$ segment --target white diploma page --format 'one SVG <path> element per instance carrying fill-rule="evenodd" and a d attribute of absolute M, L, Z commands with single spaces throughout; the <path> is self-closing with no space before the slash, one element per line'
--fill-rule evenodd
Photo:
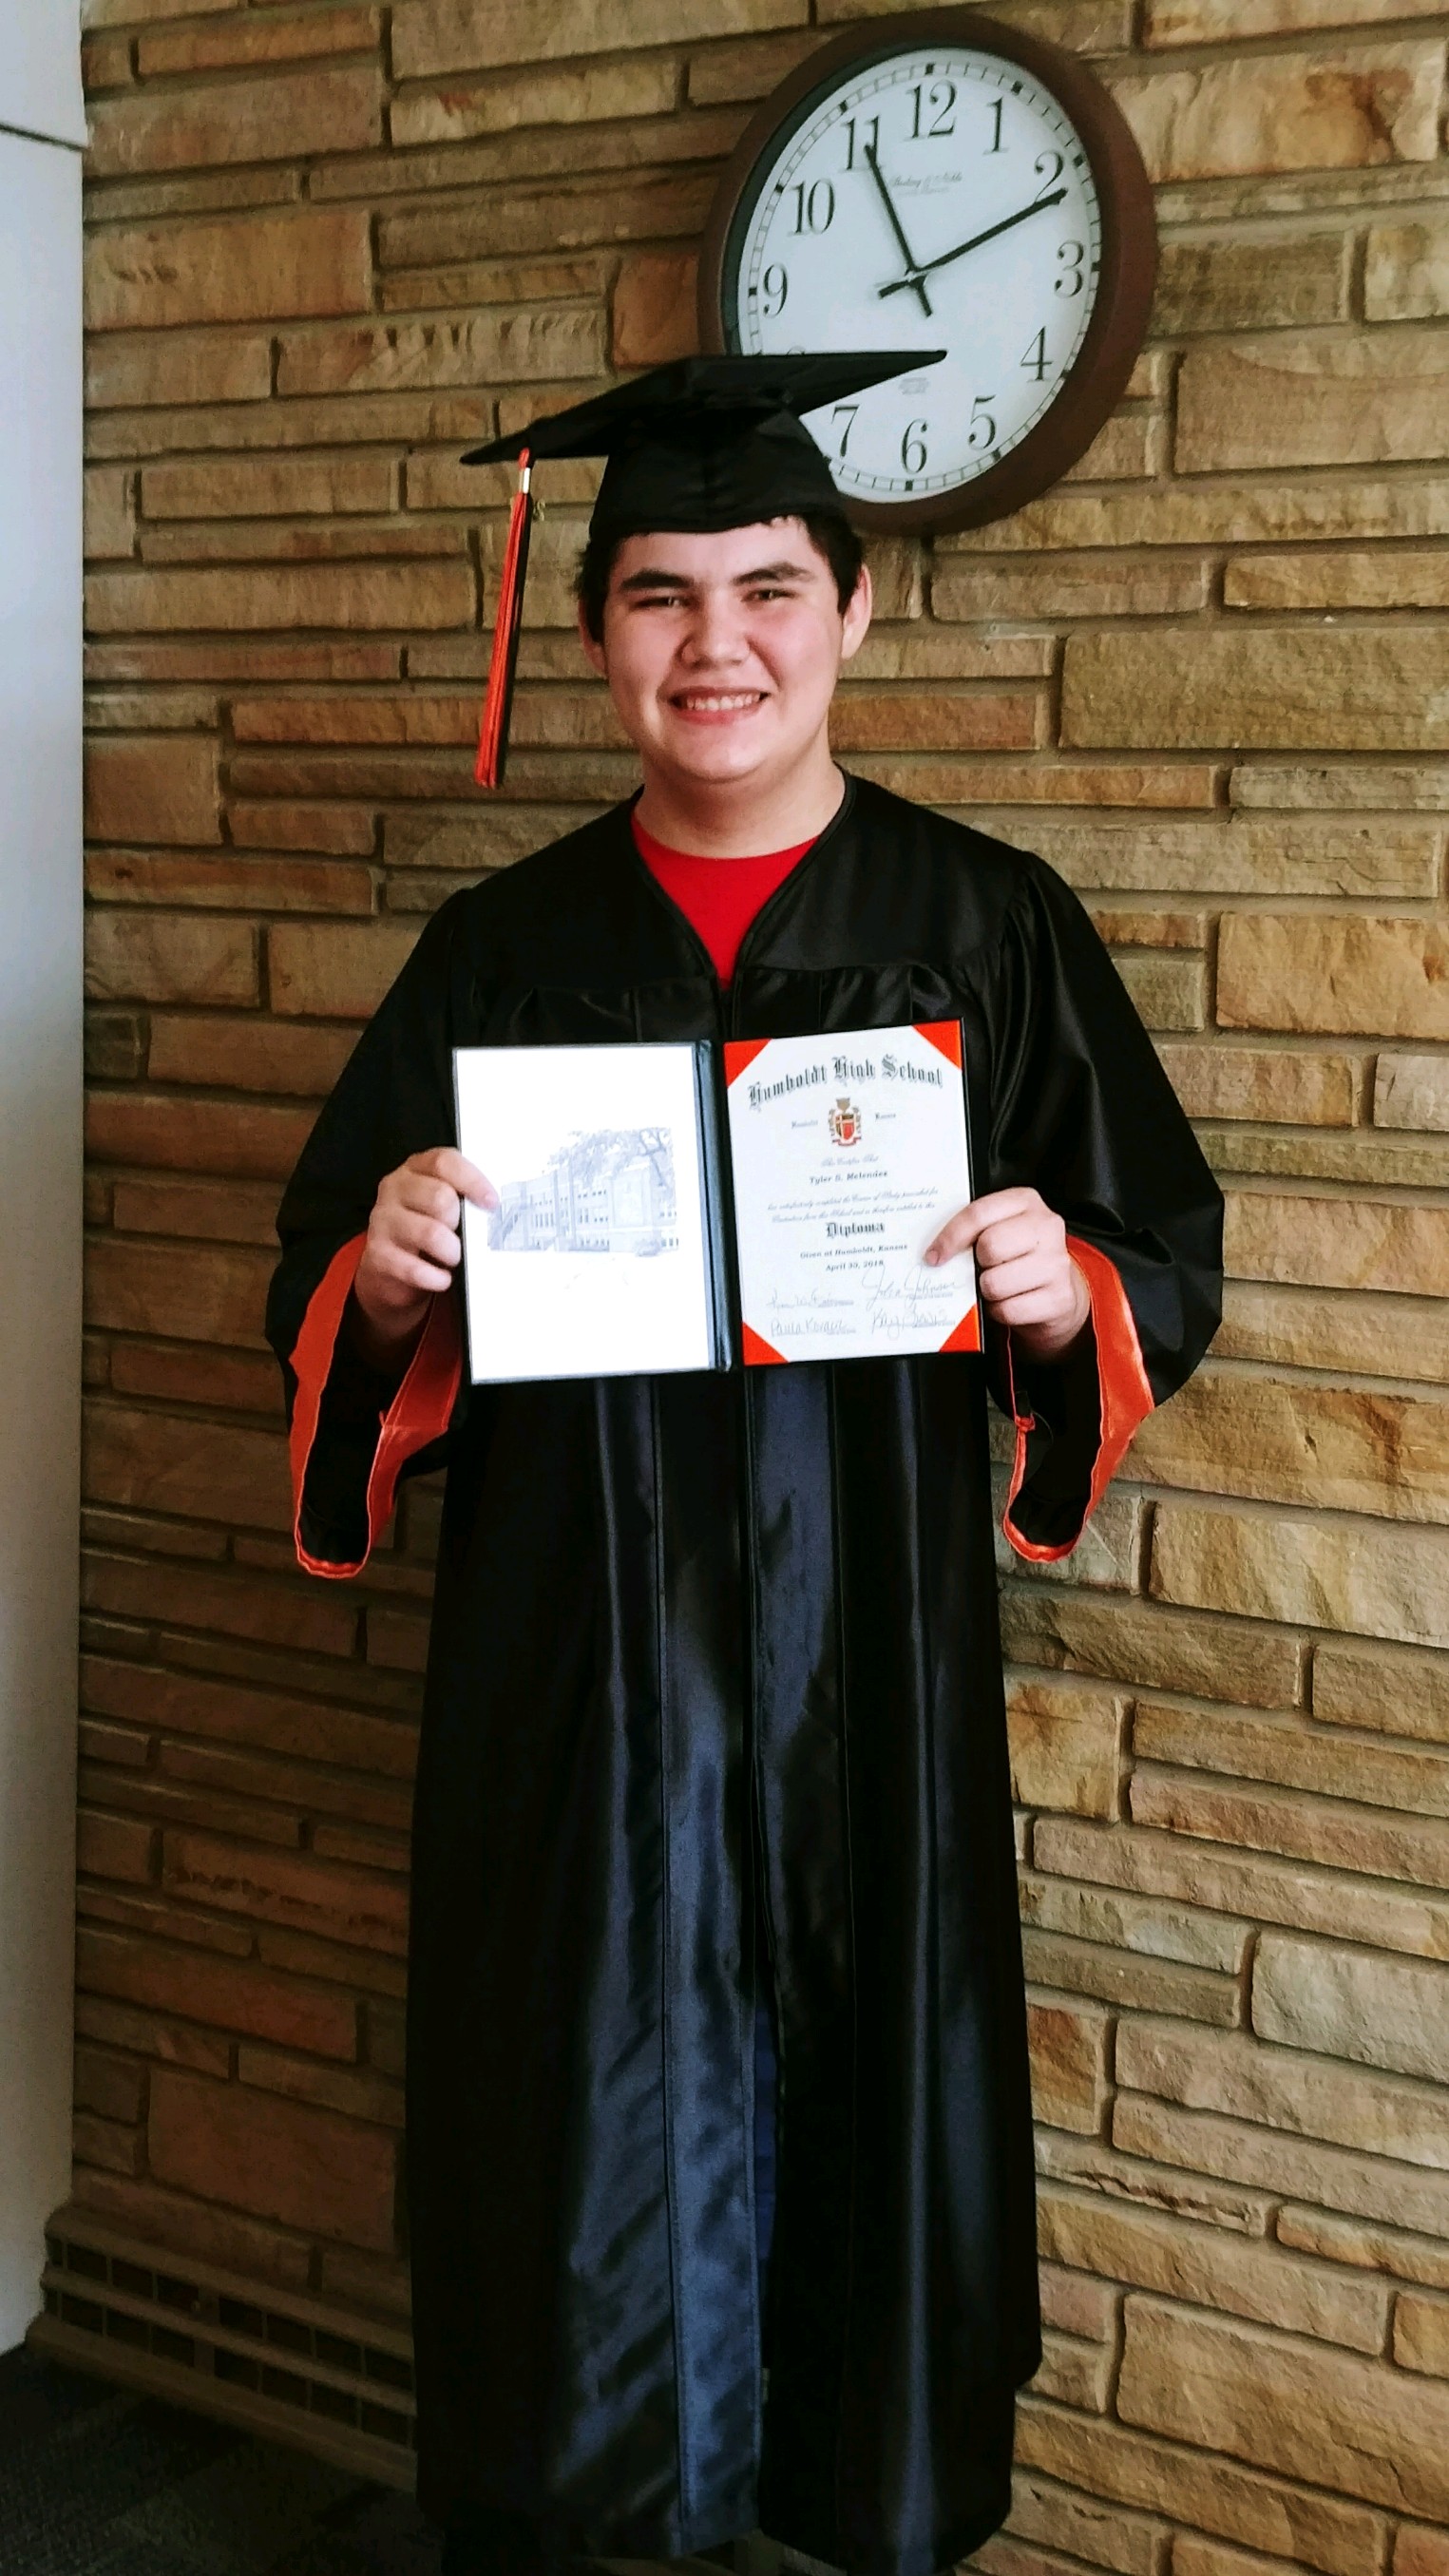
<path fill-rule="evenodd" d="M 749 1364 L 980 1349 L 974 1266 L 969 1252 L 931 1269 L 921 1259 L 942 1224 L 972 1198 L 960 1025 L 946 1022 L 725 1045 L 744 1358 Z"/>
<path fill-rule="evenodd" d="M 454 1072 L 459 1149 L 494 1185 L 502 1201 L 496 1212 L 463 1206 L 464 1282 L 471 1378 L 474 1383 L 682 1371 L 724 1365 L 706 1172 L 708 1072 L 704 1051 L 686 1043 L 455 1049 Z"/>

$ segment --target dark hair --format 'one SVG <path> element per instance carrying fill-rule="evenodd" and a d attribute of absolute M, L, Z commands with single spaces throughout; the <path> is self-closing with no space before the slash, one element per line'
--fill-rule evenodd
<path fill-rule="evenodd" d="M 803 514 L 802 523 L 814 548 L 824 558 L 834 578 L 839 608 L 843 615 L 857 587 L 864 560 L 864 550 L 857 532 L 841 514 L 823 511 Z M 611 576 L 623 539 L 599 540 L 590 537 L 581 557 L 574 587 L 588 631 L 596 642 L 602 642 L 605 608 Z"/>

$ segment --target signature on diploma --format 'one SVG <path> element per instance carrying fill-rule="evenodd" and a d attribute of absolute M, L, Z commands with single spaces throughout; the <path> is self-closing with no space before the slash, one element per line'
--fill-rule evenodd
<path fill-rule="evenodd" d="M 960 1281 L 927 1271 L 920 1265 L 912 1265 L 910 1272 L 881 1278 L 868 1291 L 866 1301 L 869 1331 L 879 1335 L 939 1326 L 943 1307 L 955 1308 L 960 1296 Z"/>
<path fill-rule="evenodd" d="M 855 1301 L 846 1296 L 834 1295 L 817 1288 L 805 1294 L 783 1297 L 778 1290 L 772 1292 L 769 1303 L 771 1313 L 777 1317 L 805 1313 L 848 1312 Z"/>

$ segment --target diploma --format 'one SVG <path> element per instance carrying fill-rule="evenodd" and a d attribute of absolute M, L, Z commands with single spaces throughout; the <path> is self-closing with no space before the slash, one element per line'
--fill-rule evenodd
<path fill-rule="evenodd" d="M 952 1021 L 794 1038 L 727 1042 L 724 1048 L 743 1355 L 747 1364 L 980 1349 L 974 1260 L 969 1252 L 929 1269 L 922 1257 L 943 1225 L 972 1195 L 960 1024 Z"/>

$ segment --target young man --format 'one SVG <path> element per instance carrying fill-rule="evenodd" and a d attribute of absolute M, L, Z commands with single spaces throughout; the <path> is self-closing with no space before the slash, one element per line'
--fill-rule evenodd
<path fill-rule="evenodd" d="M 989 1496 L 987 1382 L 1017 1425 L 1006 1533 L 1028 1559 L 1067 1554 L 1140 1420 L 1193 1368 L 1216 1324 L 1221 1201 L 1143 1031 L 1080 905 L 1041 862 L 841 774 L 828 749 L 831 692 L 868 626 L 871 588 L 821 455 L 800 424 L 832 360 L 684 361 L 508 443 L 508 452 L 609 453 L 581 579 L 581 639 L 641 757 L 640 797 L 444 905 L 358 1046 L 287 1191 L 270 1328 L 289 1380 L 302 1563 L 334 1576 L 360 1568 L 405 1466 L 449 1466 L 416 1804 L 408 2132 L 422 2504 L 450 2529 L 450 2568 L 535 2564 L 564 2552 L 680 2556 L 752 2529 L 864 2576 L 927 2576 L 972 2552 L 1008 2511 L 1014 2393 L 1040 2363 L 1029 2083 Z M 456 1287 L 460 1201 L 494 1194 L 453 1148 L 453 1046 L 793 1034 L 960 1018 L 980 1192 L 939 1237 L 939 1255 L 975 1246 L 988 1353 L 465 1389 Z"/>

